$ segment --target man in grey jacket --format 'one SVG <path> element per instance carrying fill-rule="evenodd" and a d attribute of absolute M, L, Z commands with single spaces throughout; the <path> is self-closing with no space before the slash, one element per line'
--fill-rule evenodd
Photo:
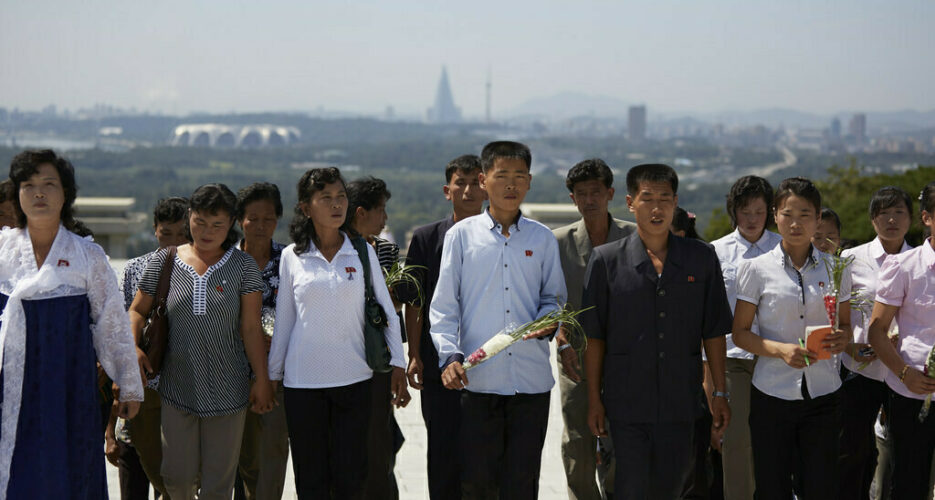
<path fill-rule="evenodd" d="M 601 159 L 588 159 L 578 163 L 567 173 L 566 182 L 571 198 L 582 217 L 578 222 L 553 230 L 558 241 L 560 256 L 568 295 L 567 302 L 570 308 L 580 309 L 586 266 L 594 247 L 623 238 L 635 230 L 635 224 L 614 218 L 608 213 L 608 204 L 614 197 L 613 175 L 607 164 Z M 573 379 L 560 369 L 559 378 L 563 419 L 565 425 L 562 440 L 562 454 L 568 486 L 569 498 L 575 500 L 602 499 L 602 493 L 613 494 L 613 465 L 610 438 L 599 438 L 592 435 L 587 422 L 588 403 L 587 384 L 578 373 Z M 572 348 L 568 343 L 557 347 L 561 351 Z M 600 443 L 601 457 L 598 465 L 598 439 Z M 599 479 L 595 480 L 595 471 Z"/>

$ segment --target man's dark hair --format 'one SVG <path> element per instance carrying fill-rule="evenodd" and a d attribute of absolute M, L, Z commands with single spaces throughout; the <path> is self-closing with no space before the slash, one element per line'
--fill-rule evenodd
<path fill-rule="evenodd" d="M 565 183 L 568 190 L 572 193 L 576 183 L 587 181 L 596 180 L 601 181 L 606 188 L 612 187 L 613 181 L 613 174 L 609 166 L 602 160 L 598 158 L 592 158 L 577 163 L 567 172 Z"/>
<path fill-rule="evenodd" d="M 835 226 L 840 236 L 842 228 L 840 218 L 836 212 L 831 209 L 827 207 L 822 207 L 820 214 L 820 220 L 831 221 Z"/>
<path fill-rule="evenodd" d="M 822 205 L 821 202 L 821 195 L 818 189 L 809 179 L 802 177 L 794 177 L 785 179 L 781 182 L 773 198 L 774 202 L 774 210 L 778 211 L 788 197 L 794 195 L 806 199 L 814 208 L 816 214 L 820 214 Z"/>
<path fill-rule="evenodd" d="M 445 168 L 445 172 L 446 184 L 450 182 L 455 172 L 459 172 L 462 174 L 469 174 L 472 172 L 481 170 L 481 162 L 479 157 L 475 155 L 467 154 L 458 157 L 450 161 Z"/>
<path fill-rule="evenodd" d="M 202 185 L 194 191 L 190 198 L 189 207 L 191 212 L 209 215 L 219 215 L 224 212 L 233 219 L 236 213 L 236 196 L 226 185 L 218 183 Z M 239 239 L 239 234 L 232 223 L 224 242 L 222 243 L 222 247 L 225 251 L 235 244 Z M 190 228 L 185 228 L 188 230 L 190 235 Z"/>
<path fill-rule="evenodd" d="M 383 180 L 368 175 L 367 177 L 359 178 L 347 184 L 346 188 L 348 200 L 348 205 L 346 221 L 347 226 L 352 230 L 357 208 L 360 207 L 366 210 L 371 210 L 382 202 L 386 202 L 391 198 L 391 194 Z"/>
<path fill-rule="evenodd" d="M 732 185 L 727 196 L 726 205 L 727 212 L 731 221 L 732 227 L 737 227 L 736 211 L 742 209 L 757 198 L 763 198 L 768 213 L 772 207 L 773 201 L 773 189 L 767 180 L 761 177 L 752 175 L 748 175 L 740 178 Z"/>
<path fill-rule="evenodd" d="M 74 232 L 76 225 L 74 214 L 74 204 L 77 194 L 77 187 L 74 167 L 68 160 L 58 155 L 54 151 L 48 149 L 44 150 L 26 150 L 16 155 L 11 162 L 9 177 L 13 184 L 15 194 L 19 192 L 21 184 L 37 173 L 40 166 L 46 164 L 52 165 L 56 170 L 60 178 L 64 193 L 64 203 L 60 215 L 61 222 L 68 230 Z M 19 227 L 26 227 L 27 218 L 20 205 L 19 196 L 14 196 L 12 199 L 17 215 Z"/>
<path fill-rule="evenodd" d="M 487 173 L 493 166 L 496 159 L 519 159 L 523 160 L 528 170 L 531 166 L 532 159 L 530 149 L 524 144 L 512 141 L 495 141 L 485 145 L 480 156 L 481 160 L 482 172 Z"/>
<path fill-rule="evenodd" d="M 883 210 L 904 205 L 911 217 L 913 209 L 913 203 L 909 194 L 901 188 L 894 186 L 886 186 L 877 190 L 872 196 L 869 207 L 869 214 L 871 219 L 875 218 Z"/>
<path fill-rule="evenodd" d="M 298 256 L 308 251 L 311 243 L 319 244 L 319 238 L 312 219 L 303 213 L 302 204 L 311 202 L 314 193 L 324 190 L 325 186 L 337 182 L 346 188 L 345 182 L 338 168 L 333 167 L 317 168 L 306 171 L 297 183 L 297 190 L 298 200 L 294 209 L 294 216 L 289 228 L 290 236 L 295 244 L 295 251 Z M 346 219 L 340 230 L 346 231 L 348 224 Z"/>
<path fill-rule="evenodd" d="M 11 179 L 5 179 L 2 181 L 0 181 L 0 204 L 8 201 L 13 202 L 13 198 L 17 196 L 17 192 Z"/>
<path fill-rule="evenodd" d="M 174 223 L 184 219 L 186 217 L 190 202 L 187 198 L 181 197 L 169 197 L 158 200 L 153 211 L 153 225 L 154 229 L 159 223 Z"/>
<path fill-rule="evenodd" d="M 632 167 L 628 172 L 626 178 L 627 189 L 630 196 L 637 196 L 640 184 L 644 182 L 666 182 L 672 187 L 673 194 L 677 194 L 678 184 L 678 178 L 677 174 L 673 168 L 664 164 L 643 164 Z"/>
<path fill-rule="evenodd" d="M 283 213 L 283 207 L 279 189 L 275 184 L 264 182 L 258 182 L 250 185 L 239 190 L 237 196 L 237 212 L 236 216 L 237 220 L 242 222 L 245 215 L 246 208 L 250 203 L 263 200 L 269 201 L 273 204 L 277 218 L 281 217 Z"/>

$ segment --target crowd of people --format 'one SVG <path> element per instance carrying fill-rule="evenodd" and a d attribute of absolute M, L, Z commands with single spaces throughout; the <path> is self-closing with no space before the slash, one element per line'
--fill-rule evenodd
<path fill-rule="evenodd" d="M 927 411 L 935 380 L 935 181 L 920 187 L 918 218 L 929 237 L 914 249 L 905 240 L 915 216 L 914 197 L 898 187 L 881 186 L 867 203 L 876 238 L 866 243 L 841 240 L 841 220 L 806 177 L 784 179 L 775 190 L 766 179 L 749 175 L 736 180 L 725 198 L 733 232 L 708 244 L 698 236 L 695 214 L 679 206 L 677 173 L 666 164 L 639 164 L 626 172 L 625 203 L 635 223 L 616 218 L 608 211 L 615 194 L 613 170 L 601 159 L 582 160 L 567 171 L 566 187 L 582 218 L 554 230 L 522 214 L 521 205 L 532 184 L 530 149 L 519 142 L 497 141 L 447 163 L 441 193 L 451 206 L 450 216 L 415 229 L 402 264 L 398 245 L 381 237 L 391 193 L 384 180 L 366 177 L 347 182 L 338 168 L 313 168 L 300 177 L 288 244 L 273 239 L 284 212 L 279 186 L 258 181 L 235 192 L 219 182 L 156 203 L 152 226 L 159 248 L 127 262 L 121 283 L 75 210 L 76 172 L 70 161 L 48 149 L 18 153 L 0 191 L 0 498 L 106 498 L 105 459 L 119 469 L 121 498 L 212 499 L 281 499 L 290 455 L 298 498 L 398 499 L 394 457 L 405 441 L 393 413 L 419 391 L 427 438 L 428 494 L 436 499 L 536 499 L 556 362 L 564 431 L 561 446 L 570 499 L 932 499 L 935 420 Z M 560 321 L 533 331 L 477 364 L 492 337 L 553 313 L 578 313 L 577 321 Z M 144 330 L 156 312 L 169 320 L 164 358 L 149 358 Z"/>

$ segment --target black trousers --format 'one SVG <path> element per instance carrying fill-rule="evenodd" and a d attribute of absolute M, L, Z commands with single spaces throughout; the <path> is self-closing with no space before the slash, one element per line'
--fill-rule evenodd
<path fill-rule="evenodd" d="M 462 391 L 461 398 L 462 417 L 460 430 L 461 448 L 452 447 L 448 453 L 462 453 L 462 498 L 466 500 L 473 499 L 537 499 L 542 447 L 545 440 L 549 411 L 550 393 L 530 394 L 519 394 L 508 396 Z"/>
<path fill-rule="evenodd" d="M 935 409 L 931 410 L 925 421 L 919 423 L 918 416 L 924 401 L 905 397 L 891 391 L 888 403 L 889 437 L 892 441 L 893 469 L 891 500 L 923 500 L 927 498 L 933 451 L 935 447 Z"/>
<path fill-rule="evenodd" d="M 801 486 L 799 498 L 803 500 L 834 500 L 839 498 L 838 443 L 840 428 L 840 391 L 808 400 L 785 400 L 767 395 L 751 386 L 751 405 L 749 421 L 753 451 L 756 487 L 755 498 L 759 500 L 771 499 L 788 500 L 793 495 L 793 475 Z"/>
<path fill-rule="evenodd" d="M 310 389 L 284 388 L 284 401 L 297 495 L 300 500 L 322 499 L 326 498 L 349 499 L 361 498 L 367 469 L 367 432 L 370 415 L 370 379 L 352 385 L 332 388 Z"/>
<path fill-rule="evenodd" d="M 693 443 L 693 458 L 689 476 L 684 488 L 681 498 L 685 500 L 707 500 L 711 498 L 711 488 L 713 480 L 713 474 L 710 453 L 711 429 L 714 419 L 705 403 L 704 414 L 694 422 Z"/>
<path fill-rule="evenodd" d="M 461 417 L 461 392 L 444 388 L 439 381 L 426 380 L 421 391 L 421 410 L 427 433 L 427 461 L 429 494 L 432 499 L 442 500 L 461 497 L 460 470 L 460 454 L 452 450 L 452 436 L 459 436 Z"/>
<path fill-rule="evenodd" d="M 394 472 L 397 447 L 397 434 L 401 440 L 402 434 L 395 419 L 392 404 L 391 382 L 392 372 L 374 373 L 370 388 L 371 405 L 367 444 L 368 469 L 364 489 L 364 498 L 371 500 L 398 500 L 399 493 Z"/>
<path fill-rule="evenodd" d="M 634 423 L 616 422 L 611 418 L 611 432 L 614 442 L 616 465 L 614 499 L 634 500 L 647 499 L 672 500 L 680 498 L 692 472 L 696 422 L 651 423 Z"/>
<path fill-rule="evenodd" d="M 123 442 L 118 440 L 117 443 L 119 455 L 117 464 L 120 490 L 121 500 L 147 500 L 149 496 L 150 483 L 140 464 L 135 448 Z M 156 499 L 160 497 L 159 492 L 154 490 Z"/>
<path fill-rule="evenodd" d="M 876 438 L 874 428 L 878 413 L 887 400 L 889 391 L 885 383 L 851 372 L 843 368 L 844 380 L 841 393 L 841 407 L 842 423 L 839 444 L 840 499 L 869 500 L 869 492 L 876 468 L 877 460 Z"/>

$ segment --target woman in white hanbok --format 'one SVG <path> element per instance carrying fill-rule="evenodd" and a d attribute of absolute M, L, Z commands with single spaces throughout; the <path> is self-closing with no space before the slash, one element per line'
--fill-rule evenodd
<path fill-rule="evenodd" d="M 3 229 L 0 236 L 0 370 L 0 499 L 36 498 L 107 499 L 96 360 L 119 386 L 119 412 L 125 419 L 134 416 L 143 397 L 142 381 L 135 348 L 115 276 L 101 247 L 73 233 L 75 222 L 71 212 L 76 195 L 75 171 L 69 162 L 49 150 L 22 152 L 11 161 L 10 176 L 18 195 L 14 200 L 19 213 L 18 228 Z"/>

